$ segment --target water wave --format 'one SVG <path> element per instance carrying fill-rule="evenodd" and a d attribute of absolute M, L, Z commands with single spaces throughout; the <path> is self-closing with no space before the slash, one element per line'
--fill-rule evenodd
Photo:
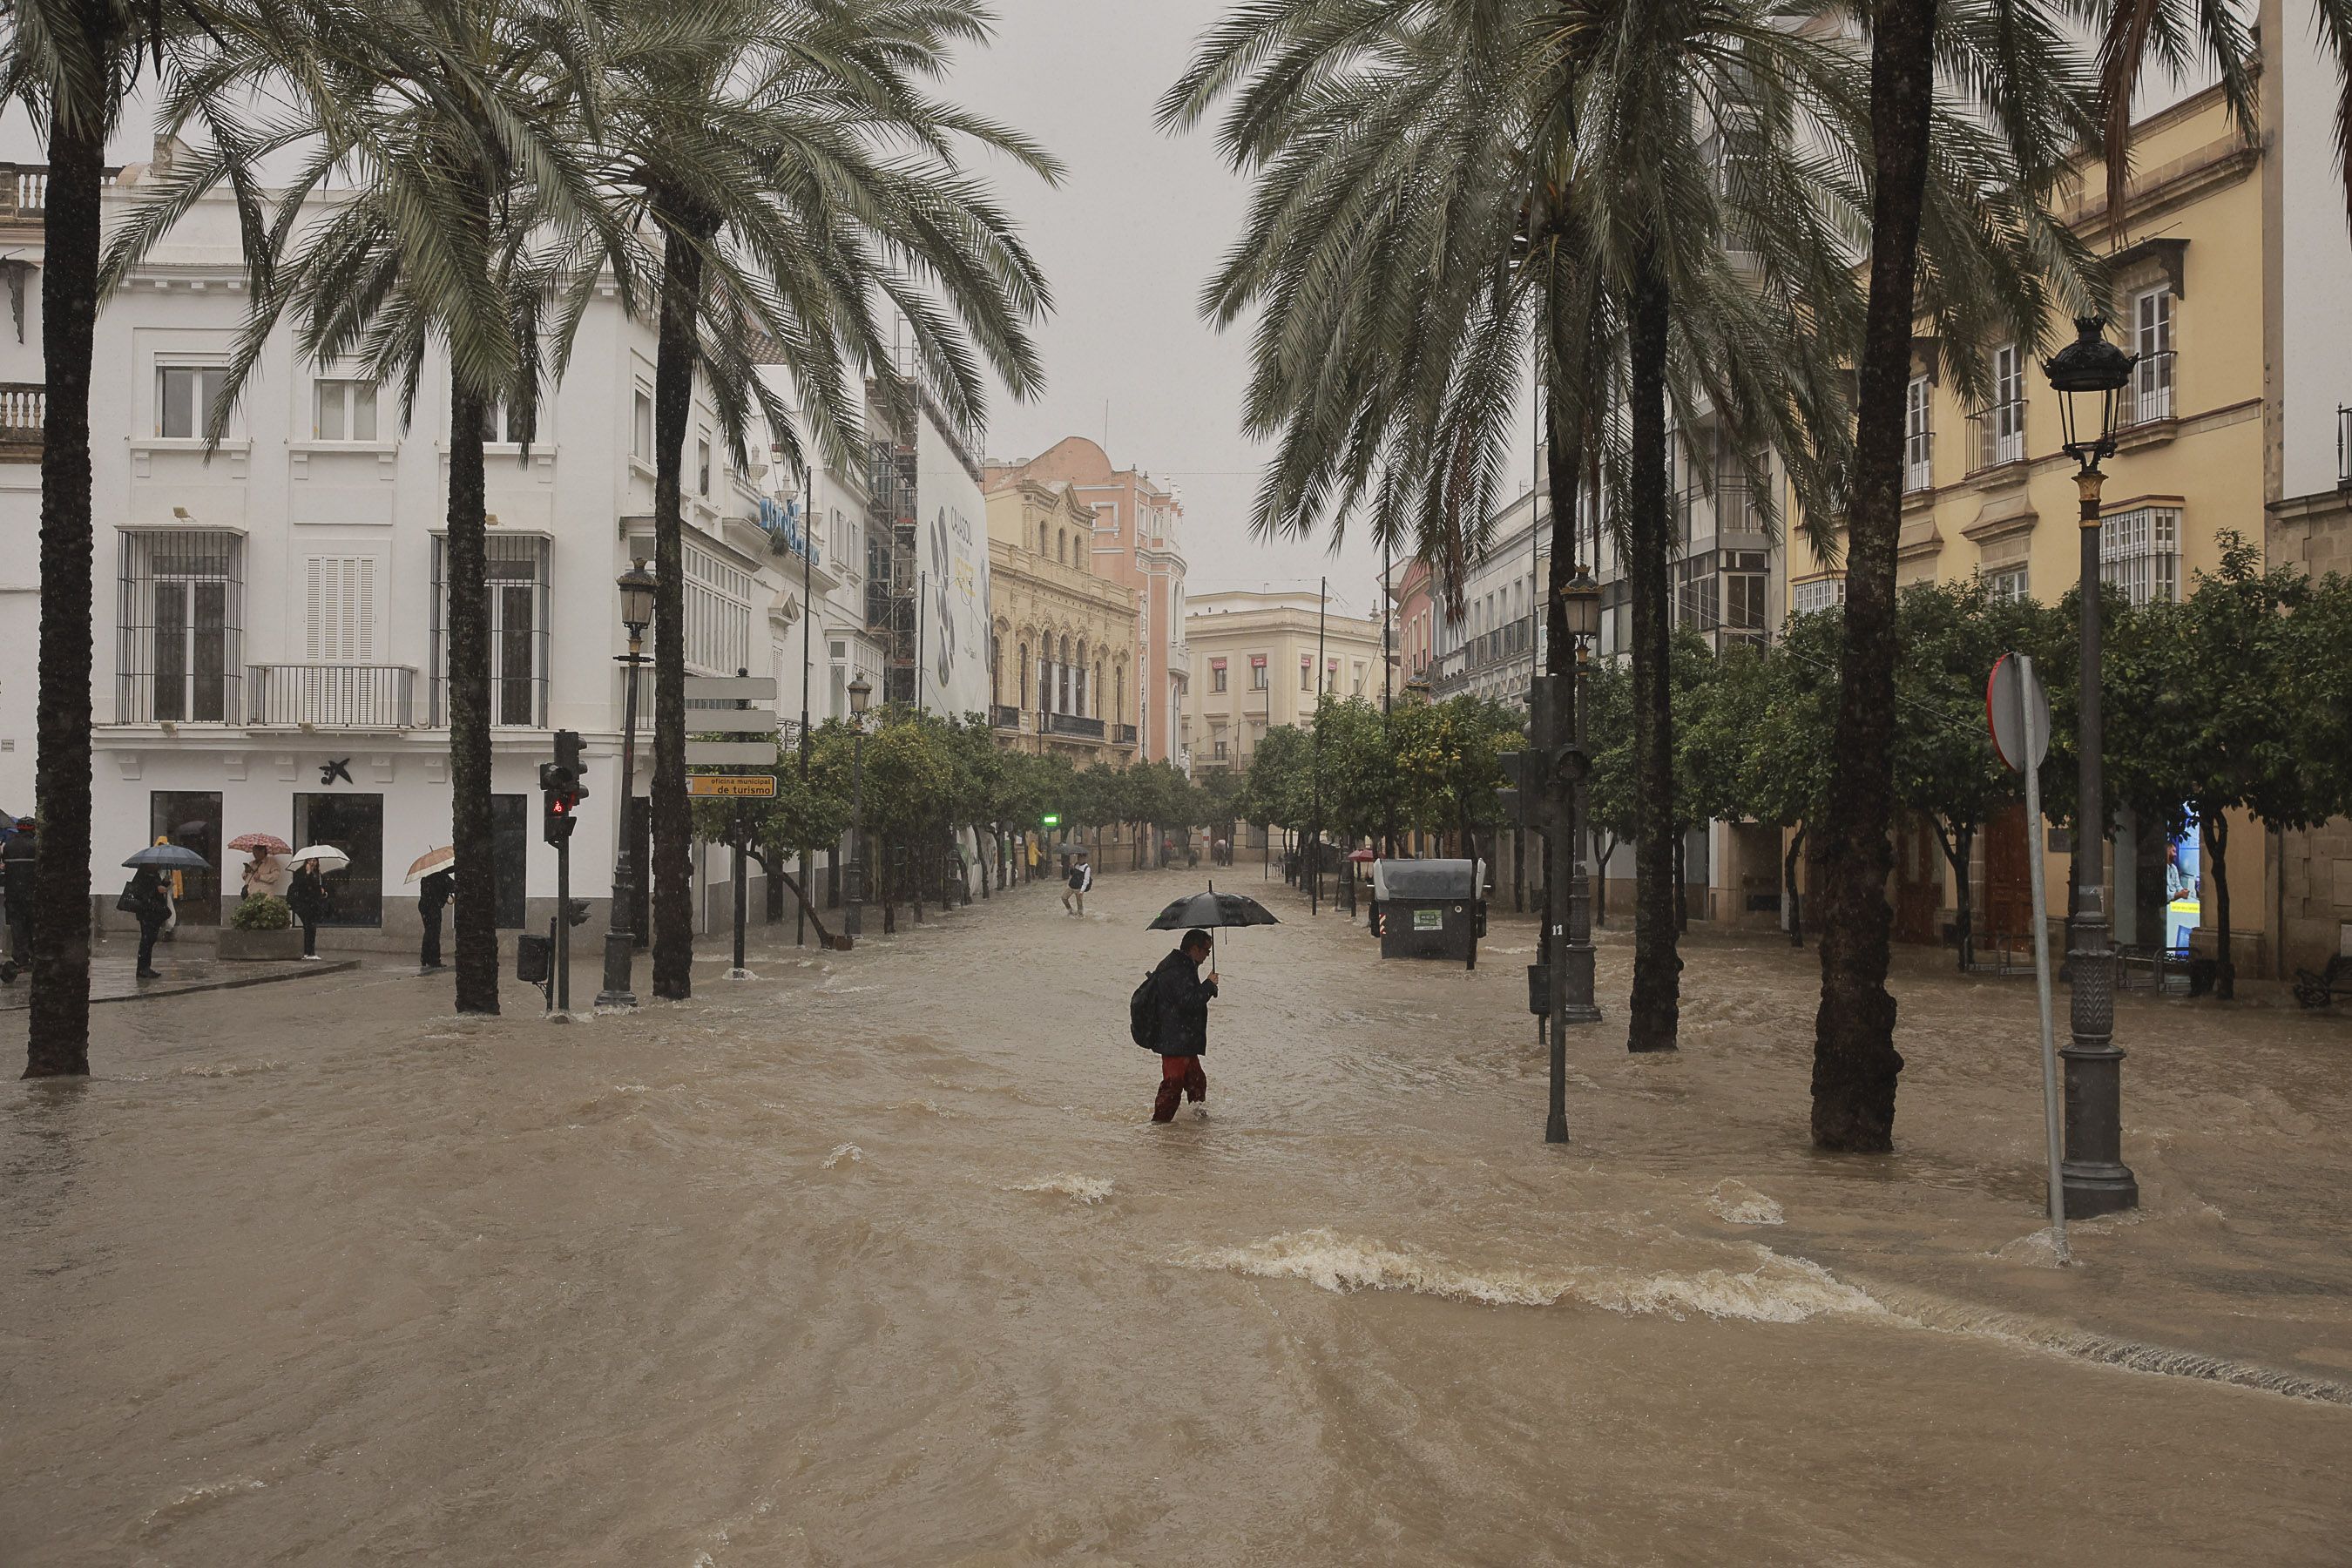
<path fill-rule="evenodd" d="M 1015 1192 L 1056 1194 L 1069 1196 L 1087 1205 L 1099 1204 L 1111 1194 L 1113 1184 L 1110 1179 L 1065 1173 L 1010 1185 L 1006 1190 Z"/>
<path fill-rule="evenodd" d="M 1300 1279 L 1339 1294 L 1362 1289 L 1398 1290 L 1497 1306 L 1548 1307 L 1568 1301 L 1619 1313 L 1794 1323 L 1824 1314 L 1884 1316 L 1873 1298 L 1810 1262 L 1756 1247 L 1756 1267 L 1744 1271 L 1711 1268 L 1688 1273 L 1652 1273 L 1600 1266 L 1576 1266 L 1547 1271 L 1511 1267 L 1468 1268 L 1413 1247 L 1349 1237 L 1320 1228 L 1282 1235 L 1240 1247 L 1197 1249 L 1179 1258 L 1181 1264 L 1266 1278 Z"/>
<path fill-rule="evenodd" d="M 1706 1207 L 1717 1217 L 1730 1224 L 1759 1226 L 1778 1226 L 1785 1223 L 1784 1210 L 1778 1202 L 1737 1178 L 1727 1178 L 1717 1184 L 1707 1200 Z"/>

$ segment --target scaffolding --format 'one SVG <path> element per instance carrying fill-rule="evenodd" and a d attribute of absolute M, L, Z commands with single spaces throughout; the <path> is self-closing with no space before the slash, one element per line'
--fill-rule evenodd
<path fill-rule="evenodd" d="M 867 630 L 883 647 L 885 667 L 882 696 L 886 704 L 915 705 L 918 696 L 917 441 L 920 410 L 910 378 L 887 372 L 868 382 L 868 404 L 872 418 L 869 485 L 877 532 L 869 532 L 866 612 Z"/>

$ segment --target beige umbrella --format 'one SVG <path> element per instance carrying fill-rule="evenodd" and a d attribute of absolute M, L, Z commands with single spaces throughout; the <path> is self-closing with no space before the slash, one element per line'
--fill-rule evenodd
<path fill-rule="evenodd" d="M 413 885 L 436 873 L 452 869 L 457 862 L 454 846 L 433 848 L 419 858 L 409 867 L 404 880 L 404 885 Z"/>
<path fill-rule="evenodd" d="M 306 861 L 317 859 L 322 872 L 341 868 L 350 866 L 351 858 L 346 851 L 329 844 L 315 844 L 292 851 L 287 858 L 290 864 L 298 867 Z"/>

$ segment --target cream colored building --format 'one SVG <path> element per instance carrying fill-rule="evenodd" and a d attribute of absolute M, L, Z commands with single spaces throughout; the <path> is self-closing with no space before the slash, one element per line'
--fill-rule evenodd
<path fill-rule="evenodd" d="M 1001 744 L 1027 752 L 1067 754 L 1079 767 L 1098 762 L 1121 768 L 1135 759 L 1138 735 L 1132 632 L 1136 612 L 1135 590 L 1097 573 L 1094 549 L 1095 508 L 1078 500 L 1069 483 L 1015 477 L 1003 481 L 986 496 L 991 574 L 991 721 Z"/>
<path fill-rule="evenodd" d="M 1192 661 L 1183 724 L 1196 777 L 1203 772 L 1244 769 L 1268 729 L 1283 725 L 1311 727 L 1318 687 L 1341 697 L 1381 698 L 1382 646 L 1381 619 L 1354 616 L 1333 605 L 1321 619 L 1322 677 L 1317 680 L 1319 600 L 1312 591 L 1233 591 L 1194 596 L 1189 604 L 1185 637 Z"/>

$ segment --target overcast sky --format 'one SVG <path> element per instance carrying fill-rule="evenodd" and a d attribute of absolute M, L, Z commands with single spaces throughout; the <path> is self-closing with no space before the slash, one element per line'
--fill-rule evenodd
<path fill-rule="evenodd" d="M 1263 454 L 1238 429 L 1250 339 L 1242 327 L 1220 333 L 1200 318 L 1195 300 L 1243 221 L 1248 189 L 1219 159 L 1210 130 L 1171 138 L 1155 128 L 1153 107 L 1227 0 L 995 0 L 1001 24 L 994 46 L 962 60 L 950 89 L 961 102 L 1035 136 L 1067 166 L 1058 189 L 1002 166 L 995 173 L 1002 196 L 1019 217 L 1056 295 L 1057 311 L 1040 333 L 1048 385 L 1030 405 L 993 404 L 987 447 L 993 457 L 1030 458 L 1069 434 L 1105 439 L 1114 463 L 1141 468 L 1184 494 L 1189 591 L 1274 585 L 1309 589 L 1328 571 L 1334 597 L 1368 615 L 1376 609 L 1379 555 L 1361 536 L 1350 537 L 1339 558 L 1327 553 L 1327 541 L 1255 543 L 1246 526 Z M 1529 458 L 1519 451 L 1511 472 L 1525 472 Z"/>

